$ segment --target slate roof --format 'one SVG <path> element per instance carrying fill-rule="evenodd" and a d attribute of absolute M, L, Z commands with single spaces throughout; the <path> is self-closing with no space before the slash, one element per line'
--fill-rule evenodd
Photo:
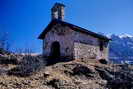
<path fill-rule="evenodd" d="M 51 31 L 52 26 L 58 23 L 62 25 L 70 27 L 72 30 L 80 32 L 93 36 L 93 37 L 101 39 L 107 41 L 112 40 L 108 38 L 107 37 L 102 35 L 88 30 L 83 28 L 69 23 L 59 20 L 52 20 L 44 30 L 39 36 L 38 39 L 44 39 L 45 37 L 45 36 L 50 29 Z"/>

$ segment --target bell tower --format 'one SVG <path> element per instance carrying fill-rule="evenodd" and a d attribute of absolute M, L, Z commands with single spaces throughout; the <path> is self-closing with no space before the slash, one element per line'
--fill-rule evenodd
<path fill-rule="evenodd" d="M 56 19 L 60 20 L 64 20 L 64 11 L 65 5 L 60 3 L 55 3 L 53 7 L 51 9 L 51 14 L 52 20 Z"/>

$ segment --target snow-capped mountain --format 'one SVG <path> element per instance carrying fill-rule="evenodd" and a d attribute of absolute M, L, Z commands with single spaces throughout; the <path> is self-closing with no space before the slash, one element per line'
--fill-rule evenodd
<path fill-rule="evenodd" d="M 120 38 L 132 38 L 133 36 L 128 34 L 122 34 L 118 35 Z"/>
<path fill-rule="evenodd" d="M 108 34 L 110 35 L 105 35 L 108 37 L 112 39 L 112 41 L 110 41 L 109 46 L 110 44 L 109 49 L 109 58 L 114 61 L 116 62 L 127 61 L 125 60 L 129 61 L 133 61 L 133 35 L 125 34 L 116 35 L 114 34 Z"/>

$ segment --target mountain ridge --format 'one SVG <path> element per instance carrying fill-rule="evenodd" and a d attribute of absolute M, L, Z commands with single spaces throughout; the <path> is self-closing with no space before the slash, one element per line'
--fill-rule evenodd
<path fill-rule="evenodd" d="M 115 62 L 121 63 L 123 61 L 133 61 L 133 35 L 128 34 L 124 33 L 125 34 L 110 34 L 104 35 L 111 39 L 111 41 L 109 43 L 109 59 Z"/>

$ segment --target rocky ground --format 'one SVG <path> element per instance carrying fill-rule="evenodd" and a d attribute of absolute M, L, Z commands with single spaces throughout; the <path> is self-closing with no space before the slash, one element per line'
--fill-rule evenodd
<path fill-rule="evenodd" d="M 133 67 L 129 65 L 107 64 L 102 64 L 97 61 L 95 61 L 91 59 L 86 60 L 84 59 L 80 60 L 76 60 L 69 62 L 62 62 L 47 66 L 46 65 L 46 61 L 40 56 L 20 56 L 12 55 L 12 57 L 10 53 L 10 57 L 9 55 L 0 55 L 0 89 L 133 89 Z M 7 60 L 6 62 L 4 61 Z"/>

